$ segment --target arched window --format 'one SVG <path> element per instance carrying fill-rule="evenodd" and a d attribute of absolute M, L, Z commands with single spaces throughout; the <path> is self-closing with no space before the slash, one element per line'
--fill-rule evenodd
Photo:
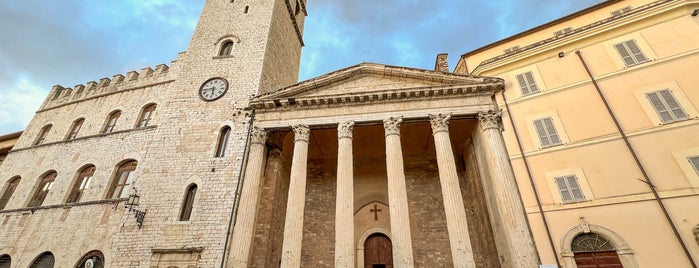
<path fill-rule="evenodd" d="M 108 115 L 108 116 L 104 126 L 102 130 L 102 133 L 111 133 L 115 128 L 116 124 L 118 120 L 121 115 L 121 111 L 120 110 L 116 110 L 112 112 Z"/>
<path fill-rule="evenodd" d="M 623 267 L 620 259 L 612 243 L 598 234 L 593 232 L 585 233 L 580 234 L 574 238 L 571 244 L 571 250 L 574 254 L 575 262 L 579 268 L 590 264 L 594 265 L 588 267 L 602 267 L 597 264 L 603 263 L 609 266 L 603 266 L 606 267 Z"/>
<path fill-rule="evenodd" d="M 45 140 L 46 137 L 50 131 L 52 127 L 52 125 L 50 124 L 48 124 L 41 129 L 34 143 L 34 145 L 38 145 L 42 144 Z"/>
<path fill-rule="evenodd" d="M 84 122 L 84 118 L 80 118 L 76 120 L 75 120 L 72 125 L 70 130 L 66 138 L 66 140 L 75 139 L 77 136 Z"/>
<path fill-rule="evenodd" d="M 80 268 L 103 268 L 105 267 L 104 262 L 104 257 L 103 253 L 97 250 L 94 250 L 89 252 L 83 256 L 75 267 Z"/>
<path fill-rule="evenodd" d="M 221 48 L 219 52 L 219 56 L 228 56 L 232 55 L 235 44 L 233 41 L 230 40 L 226 40 L 221 46 Z"/>
<path fill-rule="evenodd" d="M 156 104 L 149 104 L 144 107 L 138 120 L 137 125 L 138 128 L 145 127 L 149 125 L 151 120 L 155 115 L 155 111 L 157 106 Z"/>
<path fill-rule="evenodd" d="M 231 128 L 228 126 L 226 126 L 221 129 L 217 145 L 216 154 L 215 152 L 215 157 L 224 157 L 225 155 L 226 150 L 230 134 Z"/>
<path fill-rule="evenodd" d="M 52 171 L 42 176 L 39 184 L 33 195 L 31 200 L 28 207 L 37 207 L 42 205 L 52 186 L 54 181 L 58 174 L 54 171 Z"/>
<path fill-rule="evenodd" d="M 132 185 L 134 178 L 134 174 L 138 161 L 132 160 L 124 163 L 120 165 L 112 181 L 110 189 L 108 194 L 108 198 L 114 199 L 128 197 L 129 193 L 128 187 Z"/>
<path fill-rule="evenodd" d="M 196 193 L 197 189 L 197 185 L 195 184 L 191 184 L 187 189 L 181 210 L 179 220 L 182 221 L 189 221 L 193 207 L 194 200 Z"/>
<path fill-rule="evenodd" d="M 10 268 L 11 266 L 11 258 L 10 256 L 5 254 L 5 255 L 0 256 L 0 268 Z"/>
<path fill-rule="evenodd" d="M 69 203 L 79 202 L 85 190 L 88 189 L 91 183 L 93 175 L 95 171 L 95 165 L 88 165 L 79 171 L 77 180 L 75 182 L 72 187 L 71 192 L 66 202 Z"/>
<path fill-rule="evenodd" d="M 54 260 L 54 255 L 50 252 L 47 251 L 38 256 L 32 263 L 29 268 L 53 268 L 54 266 L 55 258 Z"/>
<path fill-rule="evenodd" d="M 2 196 L 0 199 L 0 210 L 3 210 L 9 201 L 9 200 L 13 194 L 19 184 L 21 180 L 20 176 L 16 176 L 9 180 L 7 186 L 4 191 Z"/>

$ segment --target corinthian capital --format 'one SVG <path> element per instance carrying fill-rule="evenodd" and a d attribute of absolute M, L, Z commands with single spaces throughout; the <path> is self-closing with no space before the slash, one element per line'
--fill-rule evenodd
<path fill-rule="evenodd" d="M 449 121 L 451 117 L 451 113 L 441 114 L 442 113 L 435 115 L 429 115 L 430 119 L 431 127 L 433 131 L 433 134 L 436 134 L 440 132 L 448 132 L 449 130 Z"/>
<path fill-rule="evenodd" d="M 255 127 L 251 130 L 250 134 L 251 144 L 265 144 L 267 138 L 267 134 L 265 130 L 257 127 Z"/>
<path fill-rule="evenodd" d="M 394 135 L 400 135 L 400 125 L 402 122 L 402 116 L 398 116 L 400 117 L 391 117 L 383 121 L 384 126 L 385 130 L 385 136 Z"/>
<path fill-rule="evenodd" d="M 310 130 L 309 126 L 307 125 L 301 124 L 297 124 L 292 127 L 295 134 L 295 141 L 302 141 L 309 142 Z"/>
<path fill-rule="evenodd" d="M 354 125 L 354 121 L 351 120 L 340 123 L 338 126 L 338 139 L 347 138 L 352 139 L 353 129 Z"/>
<path fill-rule="evenodd" d="M 499 129 L 499 123 L 501 119 L 501 112 L 499 111 L 488 111 L 486 112 L 481 112 L 478 114 L 478 118 L 481 124 L 481 127 L 483 131 L 490 129 Z"/>

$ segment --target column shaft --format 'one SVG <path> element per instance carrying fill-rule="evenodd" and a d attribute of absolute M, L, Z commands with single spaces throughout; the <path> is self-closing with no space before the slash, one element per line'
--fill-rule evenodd
<path fill-rule="evenodd" d="M 338 149 L 337 184 L 336 216 L 335 219 L 335 267 L 350 268 L 354 268 L 355 257 L 354 256 L 354 211 L 353 204 L 354 200 L 353 189 L 353 163 L 352 140 L 352 130 L 354 125 L 354 121 L 348 121 L 338 125 Z"/>
<path fill-rule="evenodd" d="M 439 114 L 437 115 L 430 115 L 430 120 L 433 132 L 439 173 L 441 187 L 450 244 L 454 267 L 475 267 L 475 263 L 470 239 L 468 229 L 467 219 L 457 173 L 456 165 L 449 135 L 448 123 L 451 116 Z"/>
<path fill-rule="evenodd" d="M 286 214 L 282 250 L 282 254 L 281 267 L 300 267 L 303 232 L 306 181 L 307 169 L 308 143 L 309 143 L 310 130 L 308 126 L 304 125 L 295 125 L 293 129 L 295 136 L 294 150 L 293 154 Z"/>
<path fill-rule="evenodd" d="M 230 241 L 231 246 L 228 263 L 227 267 L 246 267 L 248 266 L 256 216 L 260 193 L 260 185 L 263 166 L 266 136 L 265 131 L 254 127 L 250 135 L 251 141 L 249 150 L 247 166 L 245 170 L 244 179 L 236 221 Z"/>
<path fill-rule="evenodd" d="M 500 220 L 499 225 L 506 238 L 506 248 L 497 248 L 501 255 L 505 255 L 504 267 L 538 267 L 539 259 L 528 223 L 513 171 L 499 126 L 501 118 L 500 112 L 489 111 L 479 114 L 482 141 L 487 157 L 487 165 L 492 189 L 486 189 L 494 199 L 497 213 L 501 216 L 495 218 Z"/>
<path fill-rule="evenodd" d="M 386 155 L 389 207 L 393 248 L 393 263 L 394 267 L 414 267 L 411 239 L 409 212 L 405 179 L 403 159 L 400 138 L 400 124 L 403 118 L 390 118 L 384 121 L 386 149 Z"/>

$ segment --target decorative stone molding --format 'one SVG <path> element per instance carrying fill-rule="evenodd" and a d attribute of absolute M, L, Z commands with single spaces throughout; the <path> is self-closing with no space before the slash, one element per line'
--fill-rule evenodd
<path fill-rule="evenodd" d="M 301 124 L 297 124 L 292 127 L 295 134 L 295 141 L 302 141 L 309 142 L 310 133 L 310 129 L 308 125 Z"/>
<path fill-rule="evenodd" d="M 267 138 L 267 134 L 265 130 L 257 127 L 254 127 L 251 132 L 250 135 L 251 140 L 251 144 L 265 144 Z"/>
<path fill-rule="evenodd" d="M 638 265 L 633 254 L 633 251 L 621 237 L 613 231 L 601 226 L 589 224 L 582 219 L 579 225 L 573 227 L 566 233 L 561 242 L 561 254 L 563 261 L 565 267 L 577 267 L 572 250 L 572 241 L 579 235 L 585 233 L 595 233 L 599 235 L 610 242 L 613 246 L 618 255 L 623 267 L 628 268 L 637 268 Z"/>
<path fill-rule="evenodd" d="M 451 117 L 451 113 L 447 113 L 445 114 L 440 113 L 436 115 L 430 115 L 429 114 L 431 127 L 433 131 L 433 135 L 442 132 L 448 132 L 449 130 L 449 121 Z"/>
<path fill-rule="evenodd" d="M 391 117 L 383 121 L 384 126 L 385 130 L 385 136 L 396 135 L 400 135 L 400 125 L 402 122 L 402 116 L 398 117 Z"/>
<path fill-rule="evenodd" d="M 480 121 L 482 130 L 485 131 L 491 129 L 499 129 L 499 124 L 502 118 L 502 113 L 499 111 L 488 111 L 486 112 L 480 112 L 478 115 L 478 120 Z"/>
<path fill-rule="evenodd" d="M 353 129 L 354 125 L 354 121 L 351 120 L 340 123 L 338 126 L 338 139 L 340 139 L 347 138 L 352 139 Z"/>

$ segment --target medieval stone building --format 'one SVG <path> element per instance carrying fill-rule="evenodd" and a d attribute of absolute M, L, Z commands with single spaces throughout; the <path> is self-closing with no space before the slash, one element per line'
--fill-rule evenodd
<path fill-rule="evenodd" d="M 207 0 L 188 48 L 171 63 L 71 87 L 55 86 L 0 166 L 0 267 L 538 267 L 695 267 L 697 256 L 699 164 L 698 77 L 694 74 L 699 68 L 699 2 L 688 0 L 611 0 L 462 55 L 453 73 L 446 66 L 446 55 L 438 55 L 434 71 L 364 63 L 297 83 L 300 54 L 303 42 L 306 1 Z"/>

